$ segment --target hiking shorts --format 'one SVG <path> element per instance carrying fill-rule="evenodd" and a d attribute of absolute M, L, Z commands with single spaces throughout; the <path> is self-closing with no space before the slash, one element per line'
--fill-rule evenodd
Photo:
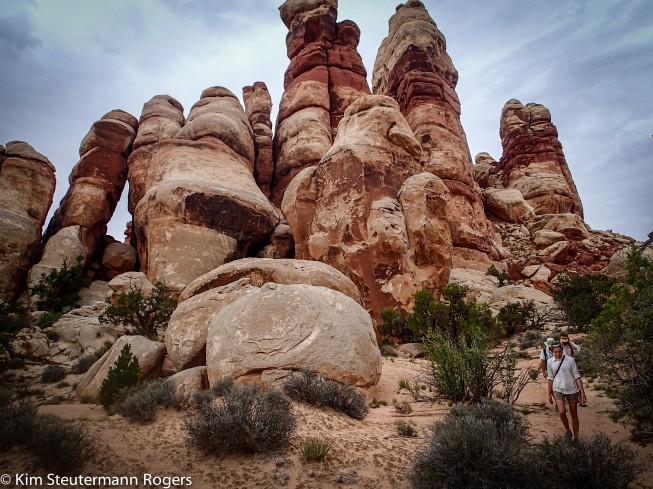
<path fill-rule="evenodd" d="M 579 403 L 579 392 L 578 392 L 571 394 L 564 394 L 560 392 L 556 391 L 553 392 L 555 400 L 564 400 L 566 399 L 568 403 L 572 403 L 577 404 Z"/>

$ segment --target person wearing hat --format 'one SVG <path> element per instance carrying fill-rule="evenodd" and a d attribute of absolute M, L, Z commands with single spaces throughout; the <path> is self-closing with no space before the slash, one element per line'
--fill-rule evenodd
<path fill-rule="evenodd" d="M 580 346 L 570 341 L 568 333 L 562 333 L 560 337 L 560 344 L 562 345 L 564 354 L 573 358 L 575 354 L 580 351 Z"/>
<path fill-rule="evenodd" d="M 549 401 L 552 405 L 555 399 L 559 416 L 562 423 L 566 430 L 566 436 L 572 440 L 572 433 L 566 413 L 565 401 L 567 401 L 571 418 L 573 433 L 573 440 L 577 440 L 579 431 L 578 407 L 578 403 L 585 404 L 586 398 L 580 374 L 577 367 L 574 359 L 564 354 L 562 345 L 558 343 L 553 345 L 553 352 L 554 356 L 547 361 L 547 368 L 548 390 Z"/>
<path fill-rule="evenodd" d="M 545 340 L 544 347 L 540 352 L 540 356 L 541 370 L 543 375 L 546 380 L 547 378 L 547 363 L 548 359 L 553 357 L 553 353 L 552 346 L 554 342 L 554 338 L 550 337 Z"/>

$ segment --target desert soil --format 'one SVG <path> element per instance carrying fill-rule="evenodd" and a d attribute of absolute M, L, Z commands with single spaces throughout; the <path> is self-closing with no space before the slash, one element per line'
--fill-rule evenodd
<path fill-rule="evenodd" d="M 387 488 L 408 489 L 413 456 L 423 443 L 427 427 L 447 413 L 448 404 L 415 402 L 405 390 L 398 391 L 399 379 L 414 380 L 427 365 L 426 360 L 403 358 L 384 358 L 381 381 L 367 395 L 388 404 L 372 409 L 365 421 L 357 421 L 330 409 L 315 408 L 299 403 L 294 404 L 298 420 L 298 430 L 291 446 L 281 453 L 245 455 L 241 454 L 207 455 L 187 443 L 182 421 L 193 412 L 192 407 L 182 411 L 161 410 L 153 423 L 145 425 L 133 424 L 117 415 L 108 416 L 100 406 L 78 403 L 70 387 L 61 387 L 47 393 L 60 395 L 65 400 L 60 404 L 40 406 L 40 412 L 54 414 L 84 424 L 95 441 L 97 450 L 78 472 L 84 475 L 111 476 L 136 476 L 140 483 L 137 487 L 155 487 L 144 483 L 144 473 L 154 476 L 191 477 L 193 488 L 266 488 L 283 487 L 305 489 L 337 488 L 346 485 L 359 488 Z M 589 436 L 597 432 L 605 432 L 614 441 L 624 443 L 636 449 L 649 467 L 634 486 L 638 488 L 653 488 L 653 446 L 641 447 L 631 442 L 628 428 L 611 421 L 608 414 L 614 403 L 594 383 L 586 384 L 588 408 L 580 408 L 581 436 Z M 536 383 L 529 384 L 521 395 L 515 407 L 526 414 L 533 440 L 562 433 L 562 428 L 555 410 L 547 403 L 545 380 L 540 376 Z M 30 455 L 18 448 L 0 454 L 1 473 L 41 476 L 47 483 L 47 474 Z M 301 460 L 299 447 L 302 440 L 316 435 L 331 441 L 332 448 L 325 462 L 307 463 Z M 417 438 L 403 438 L 396 434 L 395 422 L 402 419 L 413 423 L 419 432 Z M 407 415 L 397 414 L 392 401 L 409 401 L 414 411 Z M 527 350 L 532 359 L 520 359 L 519 367 L 539 364 L 537 348 Z M 70 374 L 66 380 L 72 385 L 77 379 Z M 12 484 L 7 487 L 39 487 Z M 164 480 L 158 487 L 166 487 Z M 29 374 L 36 375 L 31 368 Z"/>

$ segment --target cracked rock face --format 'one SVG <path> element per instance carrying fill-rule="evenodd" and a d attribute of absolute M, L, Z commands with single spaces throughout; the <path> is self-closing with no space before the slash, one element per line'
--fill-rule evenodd
<path fill-rule="evenodd" d="M 381 375 L 381 358 L 370 316 L 358 303 L 343 294 L 327 288 L 303 284 L 287 285 L 268 283 L 257 291 L 246 295 L 224 308 L 214 317 L 209 329 L 206 349 L 209 381 L 211 385 L 219 378 L 230 375 L 239 378 L 270 380 L 277 379 L 303 368 L 310 368 L 330 379 L 363 387 L 376 385 Z"/>

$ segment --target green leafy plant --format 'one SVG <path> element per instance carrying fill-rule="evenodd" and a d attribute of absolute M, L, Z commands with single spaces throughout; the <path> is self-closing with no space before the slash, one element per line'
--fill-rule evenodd
<path fill-rule="evenodd" d="M 37 414 L 37 410 L 35 406 L 29 403 L 12 401 L 12 393 L 0 387 L 0 451 L 5 451 L 15 446 L 23 446 L 27 444 L 32 436 L 34 421 Z"/>
<path fill-rule="evenodd" d="M 505 272 L 501 271 L 498 270 L 495 265 L 492 265 L 487 269 L 486 274 L 487 275 L 493 276 L 498 279 L 500 287 L 504 286 L 507 280 L 508 280 L 508 276 Z"/>
<path fill-rule="evenodd" d="M 77 361 L 71 368 L 71 373 L 76 374 L 81 374 L 87 372 L 109 349 L 111 345 L 109 342 L 104 342 L 106 343 L 93 353 L 80 357 Z"/>
<path fill-rule="evenodd" d="M 600 275 L 577 275 L 559 274 L 558 283 L 554 292 L 554 299 L 558 303 L 565 318 L 574 330 L 584 332 L 588 331 L 593 320 L 598 316 L 611 293 L 612 289 L 616 282 L 613 278 Z"/>
<path fill-rule="evenodd" d="M 45 312 L 39 316 L 36 322 L 36 326 L 42 329 L 48 328 L 52 326 L 63 316 L 63 312 Z"/>
<path fill-rule="evenodd" d="M 118 392 L 123 389 L 135 386 L 141 381 L 139 374 L 139 365 L 138 358 L 132 354 L 130 345 L 126 344 L 122 349 L 115 363 L 109 370 L 107 376 L 102 383 L 99 394 L 100 403 L 106 408 L 111 407 L 117 399 Z"/>
<path fill-rule="evenodd" d="M 20 302 L 0 302 L 0 348 L 11 354 L 13 352 L 12 343 L 17 332 L 21 329 L 29 326 L 29 311 L 27 307 Z M 0 360 L 0 363 L 3 370 L 9 367 L 7 360 Z"/>
<path fill-rule="evenodd" d="M 510 336 L 523 332 L 529 329 L 533 329 L 533 321 L 537 313 L 534 301 L 530 301 L 509 303 L 499 309 L 497 320 L 504 325 L 506 334 Z"/>
<path fill-rule="evenodd" d="M 158 338 L 160 333 L 166 328 L 177 303 L 172 296 L 172 290 L 161 282 L 157 282 L 150 294 L 143 293 L 142 289 L 131 286 L 130 291 L 120 294 L 117 299 L 117 304 L 111 304 L 99 318 L 100 323 L 108 323 L 127 326 L 132 328 L 132 333 L 137 333 L 145 336 Z"/>
<path fill-rule="evenodd" d="M 283 383 L 284 392 L 293 399 L 320 406 L 327 406 L 340 411 L 355 419 L 362 420 L 368 415 L 368 408 L 365 396 L 354 386 L 347 384 L 341 384 L 318 375 L 315 371 L 308 369 L 303 369 L 299 375 L 292 375 Z"/>
<path fill-rule="evenodd" d="M 310 438 L 303 441 L 300 447 L 301 458 L 306 462 L 323 461 L 326 457 L 331 449 L 331 445 L 329 441 L 319 437 Z"/>
<path fill-rule="evenodd" d="M 397 338 L 404 343 L 420 339 L 414 337 L 413 331 L 408 326 L 408 322 L 407 320 L 400 311 L 394 308 L 385 308 L 380 313 L 380 321 L 378 327 L 379 332 L 387 336 L 391 336 Z"/>
<path fill-rule="evenodd" d="M 626 282 L 613 288 L 612 293 L 604 305 L 599 315 L 594 319 L 590 333 L 585 338 L 582 362 L 589 369 L 599 374 L 603 382 L 607 384 L 606 393 L 616 399 L 615 419 L 633 422 L 633 434 L 636 439 L 646 440 L 653 438 L 653 261 L 642 256 L 640 252 L 634 249 L 627 256 L 625 261 L 627 273 Z"/>
<path fill-rule="evenodd" d="M 191 442 L 207 452 L 212 453 L 229 452 L 236 450 L 251 452 L 269 451 L 281 449 L 288 444 L 296 429 L 296 421 L 290 400 L 279 391 L 263 391 L 257 384 L 237 386 L 225 393 L 221 403 L 216 405 L 208 403 L 203 405 L 199 415 L 185 420 L 184 425 Z"/>
<path fill-rule="evenodd" d="M 38 297 L 36 304 L 38 309 L 53 312 L 60 312 L 67 307 L 77 307 L 80 299 L 79 290 L 83 287 L 88 287 L 91 281 L 84 274 L 84 268 L 82 262 L 82 257 L 79 256 L 75 265 L 69 266 L 65 261 L 60 269 L 52 269 L 40 279 L 39 283 L 32 287 L 29 291 L 30 295 Z"/>

